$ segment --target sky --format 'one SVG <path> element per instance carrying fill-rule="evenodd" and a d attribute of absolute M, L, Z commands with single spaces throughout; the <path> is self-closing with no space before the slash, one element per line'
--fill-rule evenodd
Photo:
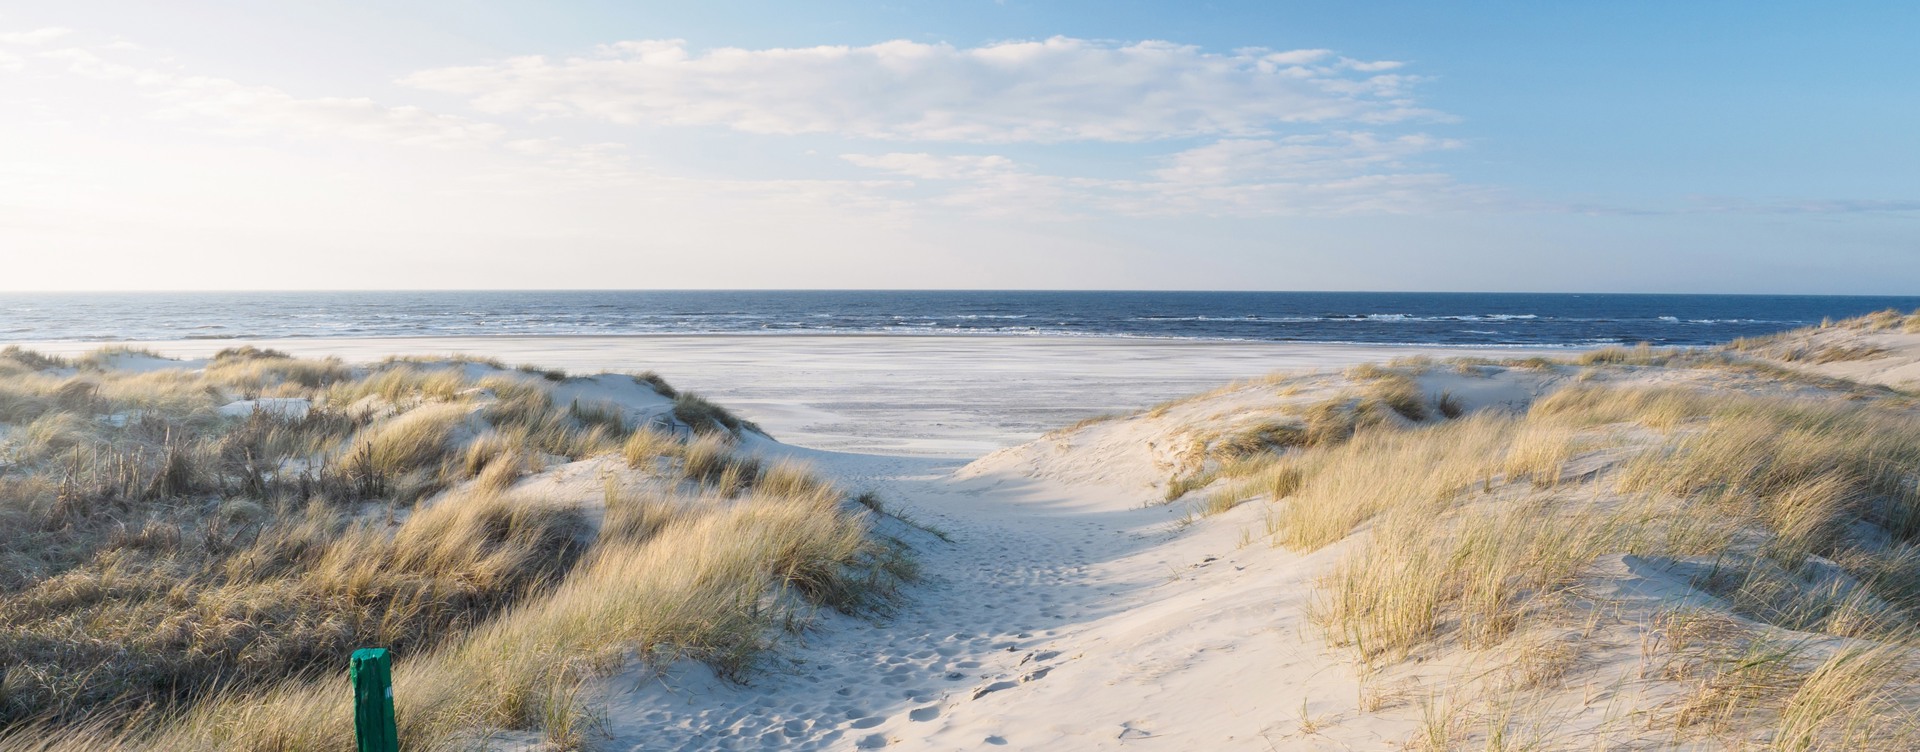
<path fill-rule="evenodd" d="M 1365 290 L 1910 294 L 1920 291 L 1920 3 L 1902 2 L 1061 2 L 989 1 L 641 2 L 75 0 L 0 4 L 0 290 L 829 288 Z"/>

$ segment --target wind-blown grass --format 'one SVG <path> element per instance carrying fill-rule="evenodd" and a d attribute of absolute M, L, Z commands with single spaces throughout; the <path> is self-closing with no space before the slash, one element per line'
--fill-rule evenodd
<path fill-rule="evenodd" d="M 396 650 L 407 748 L 451 748 L 486 728 L 537 729 L 564 746 L 578 744 L 586 718 L 575 697 L 593 675 L 636 662 L 658 666 L 680 657 L 707 662 L 725 676 L 743 678 L 761 651 L 821 606 L 859 613 L 884 610 L 896 584 L 914 574 L 903 548 L 870 535 L 872 515 L 803 467 L 738 456 L 717 417 L 699 435 L 661 414 L 640 430 L 618 406 L 551 399 L 555 382 L 474 361 L 459 369 L 429 360 L 399 360 L 360 369 L 247 348 L 223 352 L 196 371 L 119 372 L 105 354 L 85 373 L 60 360 L 10 348 L 0 357 L 0 600 L 0 749 L 330 749 L 338 746 L 350 718 L 333 676 L 350 648 L 377 644 Z M 515 491 L 517 481 L 547 464 L 605 455 L 629 461 L 648 492 L 610 482 L 601 515 L 577 498 L 562 501 Z"/>
<path fill-rule="evenodd" d="M 1204 471 L 1177 476 L 1168 496 L 1216 483 L 1199 509 L 1211 515 L 1247 503 L 1262 503 L 1268 541 L 1304 553 L 1339 544 L 1345 548 L 1317 585 L 1310 614 L 1332 645 L 1348 648 L 1375 672 L 1449 651 L 1483 651 L 1532 679 L 1511 687 L 1537 687 L 1566 675 L 1571 659 L 1554 659 L 1552 671 L 1539 671 L 1542 634 L 1619 610 L 1593 591 L 1601 562 L 1627 557 L 1671 576 L 1731 609 L 1705 637 L 1668 643 L 1643 655 L 1647 672 L 1682 687 L 1671 703 L 1646 711 L 1654 725 L 1678 736 L 1763 734 L 1779 749 L 1903 749 L 1920 740 L 1920 638 L 1920 421 L 1896 393 L 1799 378 L 1714 355 L 1638 348 L 1599 352 L 1558 368 L 1592 375 L 1538 398 L 1524 415 L 1416 409 L 1395 368 L 1350 369 L 1363 387 L 1209 440 Z M 1607 387 L 1607 377 L 1658 367 L 1707 369 L 1761 388 L 1749 393 L 1688 387 Z"/>

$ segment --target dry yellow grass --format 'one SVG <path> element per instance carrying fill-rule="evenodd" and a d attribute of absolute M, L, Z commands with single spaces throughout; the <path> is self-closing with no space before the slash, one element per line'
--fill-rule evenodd
<path fill-rule="evenodd" d="M 333 749 L 350 733 L 345 697 L 331 678 L 350 648 L 378 644 L 396 649 L 408 749 L 455 748 L 477 728 L 540 729 L 564 747 L 579 744 L 586 720 L 573 698 L 586 679 L 620 665 L 693 658 L 740 677 L 768 644 L 819 606 L 854 611 L 884 608 L 894 584 L 913 573 L 903 550 L 869 536 L 869 513 L 800 465 L 761 466 L 733 454 L 728 435 L 713 428 L 691 447 L 667 432 L 631 430 L 621 408 L 593 403 L 554 404 L 549 380 L 499 370 L 476 382 L 440 362 L 400 360 L 357 371 L 335 361 L 301 361 L 268 351 L 224 352 L 202 371 L 116 372 L 113 352 L 85 359 L 91 371 L 15 349 L 0 355 L 0 477 L 0 749 Z M 614 454 L 667 460 L 638 477 L 688 473 L 696 496 L 623 494 L 611 483 L 601 526 L 576 505 L 506 491 L 547 458 Z M 268 408 L 233 417 L 218 410 L 232 400 L 270 396 L 292 399 L 299 409 Z"/>
<path fill-rule="evenodd" d="M 652 525 L 610 525 L 587 559 L 556 589 L 429 653 L 401 662 L 394 675 L 403 744 L 412 749 L 457 749 L 465 734 L 477 729 L 540 729 L 563 746 L 575 745 L 588 719 L 577 701 L 582 682 L 640 657 L 658 665 L 683 657 L 706 661 L 726 675 L 741 676 L 784 625 L 816 603 L 852 609 L 870 606 L 885 592 L 896 554 L 876 547 L 858 519 L 842 513 L 836 493 L 797 497 L 757 497 L 740 504 L 708 504 L 674 507 L 672 501 L 656 501 Z M 327 749 L 338 747 L 351 712 L 345 695 L 333 681 L 291 683 L 260 693 L 203 704 L 182 720 L 120 741 L 136 748 Z"/>
<path fill-rule="evenodd" d="M 1920 485 L 1920 421 L 1901 402 L 1855 386 L 1784 377 L 1759 395 L 1679 387 L 1610 389 L 1603 379 L 1578 380 L 1534 402 L 1526 415 L 1468 415 L 1444 422 L 1394 403 L 1427 398 L 1405 388 L 1406 376 L 1390 367 L 1350 369 L 1364 385 L 1346 397 L 1312 404 L 1306 414 L 1218 441 L 1205 471 L 1184 476 L 1189 484 L 1227 480 L 1195 510 L 1206 515 L 1259 499 L 1273 544 L 1304 551 L 1343 542 L 1350 548 L 1319 584 L 1311 613 L 1334 645 L 1346 646 L 1377 670 L 1438 651 L 1495 649 L 1542 627 L 1609 610 L 1587 590 L 1597 561 L 1629 555 L 1670 568 L 1694 588 L 1721 597 L 1744 620 L 1651 656 L 1669 668 L 1662 679 L 1686 686 L 1679 700 L 1655 714 L 1656 727 L 1685 738 L 1766 734 L 1779 749 L 1904 749 L 1920 738 L 1920 687 L 1909 678 L 1920 648 Z M 1783 374 L 1710 355 L 1636 348 L 1590 354 L 1577 369 L 1668 368 L 1734 369 L 1749 386 Z M 1491 704 L 1580 665 L 1564 648 L 1545 663 L 1509 646 L 1510 675 L 1536 677 L 1478 697 Z M 1488 742 L 1506 733 L 1504 720 L 1481 733 L 1444 719 L 1431 727 L 1451 744 Z M 1333 440 L 1299 440 L 1316 417 Z M 1522 645 L 1549 644 L 1532 635 Z"/>

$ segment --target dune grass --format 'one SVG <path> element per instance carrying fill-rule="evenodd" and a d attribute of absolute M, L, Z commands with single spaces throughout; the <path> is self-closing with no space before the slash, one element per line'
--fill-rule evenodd
<path fill-rule="evenodd" d="M 1920 600 L 1916 600 L 1916 498 L 1912 469 L 1920 459 L 1920 425 L 1911 416 L 1834 400 L 1803 403 L 1773 398 L 1655 392 L 1574 394 L 1540 403 L 1526 419 L 1461 423 L 1423 438 L 1432 443 L 1485 448 L 1464 453 L 1409 454 L 1391 445 L 1356 440 L 1351 457 L 1330 457 L 1283 514 L 1275 540 L 1298 548 L 1320 545 L 1369 518 L 1376 522 L 1373 534 L 1329 576 L 1318 615 L 1335 641 L 1371 657 L 1396 657 L 1440 641 L 1480 646 L 1499 643 L 1530 621 L 1565 613 L 1582 599 L 1576 590 L 1601 555 L 1623 553 L 1674 563 L 1694 587 L 1723 597 L 1740 616 L 1835 645 L 1866 638 L 1879 655 L 1915 656 L 1912 636 L 1920 626 Z M 1719 666 L 1670 719 L 1677 728 L 1725 729 L 1777 724 L 1785 747 L 1805 749 L 1889 731 L 1897 715 L 1904 731 L 1870 747 L 1895 749 L 1912 740 L 1914 690 L 1866 659 L 1824 662 L 1768 647 L 1759 634 L 1744 630 L 1714 649 L 1732 653 L 1695 659 Z M 1560 469 L 1575 452 L 1575 426 L 1617 422 L 1664 432 L 1621 451 L 1596 478 L 1566 486 Z M 1851 698 L 1903 696 L 1905 705 L 1877 702 L 1860 718 Z M 1333 506 L 1324 503 L 1359 493 L 1375 503 Z M 1380 475 L 1419 478 L 1419 490 L 1379 479 Z M 1529 490 L 1502 494 L 1499 487 L 1522 480 Z M 1473 460 L 1505 455 L 1505 465 Z"/>
<path fill-rule="evenodd" d="M 763 650 L 821 606 L 857 613 L 884 611 L 895 585 L 914 574 L 903 548 L 870 534 L 871 514 L 805 467 L 738 455 L 725 422 L 707 413 L 701 434 L 664 416 L 638 429 L 618 406 L 552 399 L 553 380 L 484 364 L 481 378 L 431 360 L 403 359 L 363 368 L 252 349 L 226 350 L 195 371 L 117 372 L 111 352 L 88 359 L 93 369 L 11 348 L 0 358 L 0 632 L 0 749 L 334 749 L 350 737 L 350 718 L 336 675 L 351 648 L 378 644 L 396 650 L 406 748 L 451 750 L 489 729 L 538 729 L 562 748 L 577 747 L 590 715 L 578 696 L 594 677 L 634 663 L 659 667 L 681 657 L 706 662 L 727 677 L 743 678 Z M 667 480 L 638 492 L 609 481 L 603 512 L 514 490 L 520 478 L 550 463 L 602 455 L 626 460 L 637 477 Z M 222 409 L 261 396 L 293 400 L 248 410 Z"/>
<path fill-rule="evenodd" d="M 1317 586 L 1310 613 L 1330 643 L 1350 650 L 1374 672 L 1456 650 L 1485 651 L 1528 680 L 1505 685 L 1510 693 L 1563 680 L 1573 659 L 1542 662 L 1541 633 L 1585 620 L 1589 631 L 1619 608 L 1593 595 L 1600 562 L 1627 555 L 1728 606 L 1713 628 L 1644 654 L 1651 674 L 1682 688 L 1627 737 L 1658 731 L 1672 739 L 1763 737 L 1777 749 L 1907 749 L 1920 737 L 1920 562 L 1920 420 L 1897 394 L 1795 378 L 1744 391 L 1676 387 L 1608 387 L 1605 378 L 1571 380 L 1518 415 L 1441 410 L 1438 399 L 1403 388 L 1408 371 L 1376 366 L 1347 372 L 1360 387 L 1209 441 L 1205 470 L 1177 477 L 1177 493 L 1216 484 L 1195 511 L 1212 515 L 1249 502 L 1263 503 L 1267 537 L 1274 545 L 1305 552 L 1339 544 L 1344 549 Z M 1750 384 L 1764 384 L 1774 373 L 1714 354 L 1625 348 L 1588 354 L 1561 370 L 1659 368 L 1733 370 Z M 1449 727 L 1449 748 L 1506 734 L 1503 720 L 1481 733 Z M 1522 697 L 1477 689 L 1488 704 Z"/>
<path fill-rule="evenodd" d="M 1369 364 L 1349 370 L 1349 375 L 1360 383 L 1340 394 L 1225 430 L 1204 430 L 1192 438 L 1193 448 L 1165 485 L 1165 501 L 1175 501 L 1224 477 L 1235 480 L 1205 502 L 1205 514 L 1219 513 L 1273 485 L 1279 480 L 1262 476 L 1268 459 L 1291 450 L 1337 446 L 1352 439 L 1360 429 L 1388 424 L 1403 425 L 1456 418 L 1465 413 L 1449 394 L 1427 395 L 1408 372 Z"/>
<path fill-rule="evenodd" d="M 491 621 L 396 667 L 395 686 L 403 744 L 412 749 L 457 748 L 478 729 L 539 729 L 562 748 L 577 746 L 591 715 L 579 697 L 585 682 L 638 659 L 660 667 L 684 657 L 704 661 L 725 676 L 741 678 L 777 635 L 818 604 L 857 612 L 883 606 L 892 583 L 909 574 L 897 551 L 875 544 L 857 518 L 843 514 L 838 490 L 822 485 L 815 493 L 798 496 L 759 496 L 734 504 L 689 504 L 673 499 L 610 498 L 610 521 L 589 553 L 558 586 Z M 238 694 L 198 705 L 180 721 L 123 737 L 82 736 L 72 746 L 116 742 L 131 748 L 336 749 L 350 718 L 349 699 L 333 679 L 288 682 L 262 692 Z"/>
<path fill-rule="evenodd" d="M 757 426 L 734 415 L 729 411 L 691 392 L 677 392 L 674 397 L 673 416 L 699 433 L 736 433 L 742 430 L 759 430 Z"/>

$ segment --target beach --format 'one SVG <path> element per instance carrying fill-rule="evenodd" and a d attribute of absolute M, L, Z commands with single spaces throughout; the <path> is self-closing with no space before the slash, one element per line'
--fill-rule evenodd
<path fill-rule="evenodd" d="M 485 528 L 451 525 L 463 515 L 535 514 L 595 547 L 558 585 L 533 589 L 489 626 L 444 637 L 453 652 L 403 653 L 398 712 L 442 719 L 415 737 L 503 752 L 752 749 L 1448 749 L 1506 738 L 1709 749 L 1771 730 L 1827 740 L 1871 732 L 1871 749 L 1898 749 L 1914 699 L 1886 662 L 1857 662 L 1847 640 L 1866 638 L 1891 660 L 1906 660 L 1904 551 L 1836 537 L 1903 523 L 1842 502 L 1905 482 L 1901 465 L 1920 433 L 1897 387 L 1920 358 L 1920 318 L 1891 313 L 1717 348 L 1501 349 L 1053 337 L 853 335 L 385 338 L 46 344 L 6 353 L 22 428 L 5 434 L 30 472 L 60 474 L 75 451 L 106 452 L 96 464 L 153 474 L 138 484 L 107 477 L 89 495 L 100 510 L 168 482 L 202 498 L 252 494 L 278 502 L 154 506 L 136 545 L 160 558 L 183 547 L 214 563 L 234 553 L 167 530 L 215 530 L 235 513 L 260 516 L 258 531 L 299 529 L 315 513 L 386 534 L 339 536 L 329 571 L 456 528 L 474 531 L 448 553 L 489 551 Z M 183 740 L 261 739 L 294 722 L 320 747 L 336 704 L 331 687 L 301 687 L 240 728 L 194 722 L 156 727 L 159 749 Z M 1764 690 L 1727 696 L 1727 657 L 1799 640 Z M 533 720 L 488 703 L 502 681 L 553 697 Z M 184 476 L 148 449 L 209 430 Z M 22 511 L 46 530 L 68 513 L 55 483 Z M 324 594 L 386 570 L 291 579 Z M 552 675 L 513 662 L 548 654 L 594 668 Z M 109 525 L 59 533 L 111 549 L 124 538 Z M 188 608 L 180 618 L 258 620 L 271 612 Z M 1757 585 L 1725 584 L 1698 573 L 1708 555 Z M 1783 546 L 1803 546 L 1803 575 L 1773 575 Z M 143 591 L 126 583 L 100 608 L 137 608 Z M 1763 586 L 1796 604 L 1767 611 L 1745 589 Z M 76 732 L 52 750 L 93 749 L 107 739 Z M 245 446 L 284 453 L 266 474 Z M 1857 699 L 1825 683 L 1840 676 L 1869 689 Z M 281 588 L 295 568 L 253 575 Z M 284 629 L 248 627 L 251 640 L 273 641 Z M 526 554 L 524 571 L 537 578 L 545 554 Z M 196 597 L 229 598 L 213 578 Z M 215 694 L 205 708 L 250 701 Z"/>
<path fill-rule="evenodd" d="M 147 348 L 172 357 L 203 358 L 241 343 L 281 350 L 300 357 L 338 357 L 350 362 L 373 362 L 389 356 L 469 355 L 568 370 L 573 373 L 657 371 L 677 386 L 726 404 L 787 444 L 827 450 L 969 459 L 1090 417 L 1135 410 L 1242 379 L 1265 376 L 1276 371 L 1327 368 L 1411 356 L 1499 358 L 1574 354 L 1571 348 L 1470 348 L 1076 337 L 867 335 L 745 335 L 699 336 L 330 338 L 153 341 L 111 344 Z M 100 342 L 27 343 L 49 354 L 76 355 L 102 347 Z"/>

